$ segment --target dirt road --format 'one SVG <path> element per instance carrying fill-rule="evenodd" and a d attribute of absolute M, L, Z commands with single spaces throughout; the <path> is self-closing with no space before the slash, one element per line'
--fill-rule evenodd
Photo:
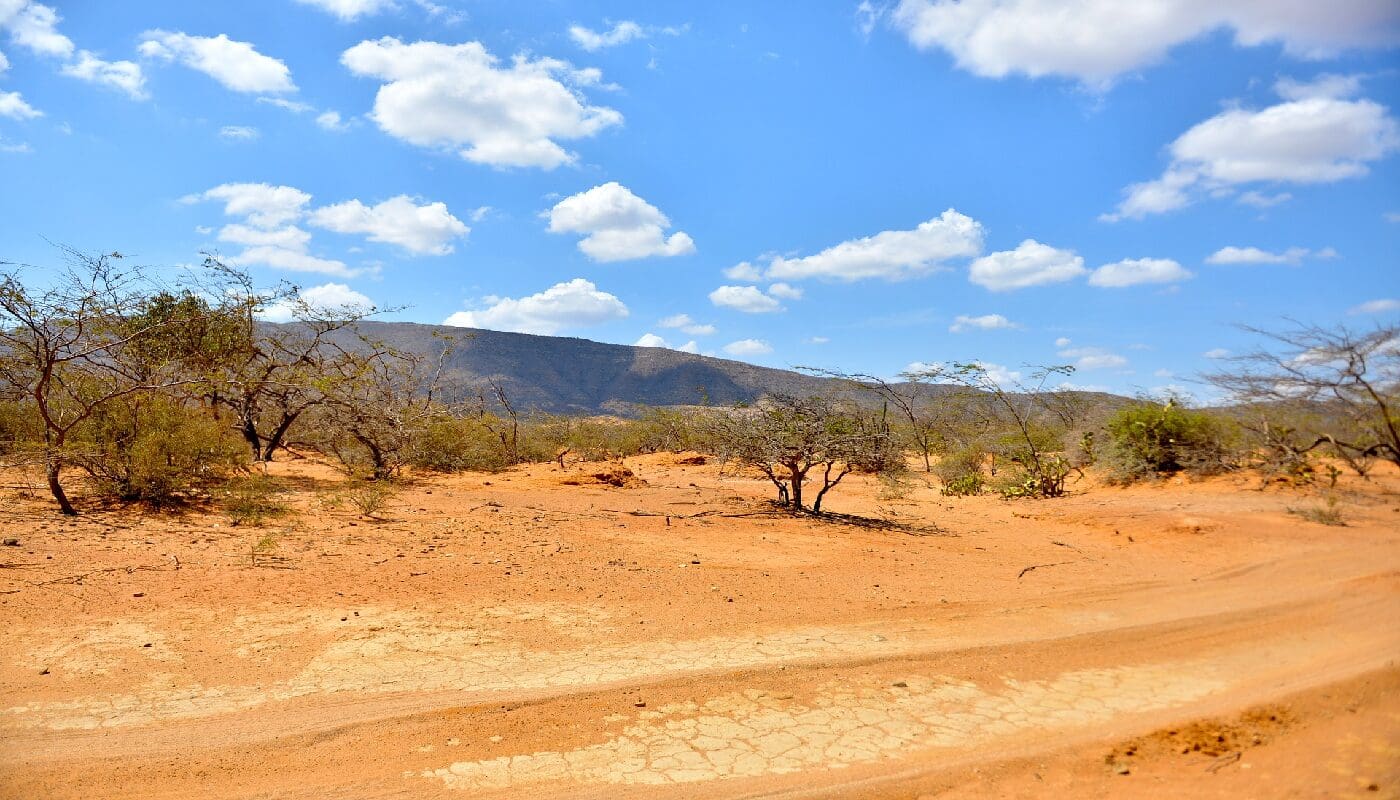
<path fill-rule="evenodd" d="M 901 522 L 877 528 L 768 515 L 762 482 L 659 455 L 628 462 L 646 485 L 598 486 L 584 473 L 537 466 L 503 475 L 423 478 L 401 491 L 378 521 L 361 519 L 337 502 L 335 474 L 308 463 L 275 466 L 295 487 L 299 514 L 258 529 L 239 528 L 212 514 L 160 517 L 100 513 L 65 522 L 49 515 L 40 497 L 14 497 L 2 519 L 21 544 L 0 554 L 0 797 L 908 797 L 931 796 L 1400 796 L 1400 478 L 1390 474 L 1338 487 L 1349 525 L 1335 528 L 1302 521 L 1287 509 L 1318 503 L 1318 493 L 1266 488 L 1246 476 L 1128 489 L 1086 485 L 1064 501 L 1010 503 L 988 498 L 946 499 L 924 486 L 900 497 L 859 481 L 830 500 L 839 511 Z"/>

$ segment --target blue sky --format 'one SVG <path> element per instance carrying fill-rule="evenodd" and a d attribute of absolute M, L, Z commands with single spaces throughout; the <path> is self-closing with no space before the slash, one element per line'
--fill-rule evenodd
<path fill-rule="evenodd" d="M 0 1 L 0 260 L 56 265 L 55 241 L 91 251 L 121 250 L 151 264 L 194 263 L 205 249 L 248 267 L 261 282 L 295 281 L 313 303 L 374 303 L 400 319 L 673 346 L 773 366 L 809 365 L 893 375 L 911 363 L 976 359 L 1014 372 L 1027 363 L 1077 363 L 1076 384 L 1129 392 L 1184 385 L 1217 356 L 1249 346 L 1235 323 L 1277 327 L 1283 318 L 1364 326 L 1400 315 L 1400 7 L 1391 0 L 1322 3 L 1066 0 L 998 0 L 736 4 L 507 2 L 476 0 L 254 0 L 232 3 Z"/>

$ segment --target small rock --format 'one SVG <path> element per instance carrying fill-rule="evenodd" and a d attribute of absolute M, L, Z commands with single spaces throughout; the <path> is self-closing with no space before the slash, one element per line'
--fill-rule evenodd
<path fill-rule="evenodd" d="M 3 546 L 16 547 L 20 546 L 20 541 L 16 538 L 5 538 L 3 541 Z"/>
<path fill-rule="evenodd" d="M 141 646 L 144 648 L 150 648 L 153 646 L 152 643 L 146 643 Z"/>
<path fill-rule="evenodd" d="M 645 703 L 647 702 L 636 702 L 635 704 L 634 702 L 634 707 L 641 708 L 645 708 L 647 704 Z"/>
<path fill-rule="evenodd" d="M 141 598 L 145 596 L 145 592 L 138 592 L 131 595 L 135 598 Z"/>
<path fill-rule="evenodd" d="M 893 687 L 900 688 L 907 688 L 908 686 L 907 682 L 903 681 L 899 681 L 892 684 Z"/>
<path fill-rule="evenodd" d="M 1115 765 L 1114 770 L 1115 774 L 1122 775 L 1128 775 L 1131 771 L 1129 765 L 1122 763 Z"/>

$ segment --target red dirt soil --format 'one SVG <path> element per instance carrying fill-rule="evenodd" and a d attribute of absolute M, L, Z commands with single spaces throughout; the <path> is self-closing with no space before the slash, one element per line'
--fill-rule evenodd
<path fill-rule="evenodd" d="M 826 501 L 839 520 L 796 518 L 772 512 L 767 481 L 691 457 L 658 454 L 615 465 L 535 465 L 493 475 L 415 476 L 371 520 L 357 514 L 336 471 L 308 459 L 271 465 L 290 487 L 294 514 L 241 527 L 213 508 L 176 515 L 99 509 L 65 520 L 22 475 L 6 475 L 0 524 L 18 546 L 0 547 L 0 798 L 950 797 L 1400 797 L 1400 474 L 1380 468 L 1369 482 L 1345 475 L 1334 489 L 1264 486 L 1252 475 L 1117 488 L 1084 480 L 1060 501 L 945 498 L 921 481 L 898 497 L 876 481 L 852 475 Z M 1288 511 L 1319 505 L 1332 494 L 1348 524 L 1325 527 Z"/>

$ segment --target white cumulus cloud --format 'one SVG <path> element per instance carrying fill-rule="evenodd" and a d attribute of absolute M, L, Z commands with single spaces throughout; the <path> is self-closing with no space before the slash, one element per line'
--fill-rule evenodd
<path fill-rule="evenodd" d="M 64 75 L 97 84 L 120 89 L 134 99 L 145 99 L 144 78 L 139 65 L 129 61 L 107 62 L 90 50 L 78 50 L 72 40 L 57 29 L 61 19 L 51 6 L 25 0 L 0 0 L 0 29 L 8 32 L 10 41 L 38 55 L 65 60 L 60 70 Z M 0 74 L 7 70 L 9 63 L 4 54 L 0 52 Z"/>
<path fill-rule="evenodd" d="M 24 100 L 19 92 L 6 92 L 0 91 L 0 116 L 19 120 L 36 118 L 43 116 L 42 112 L 34 108 Z"/>
<path fill-rule="evenodd" d="M 143 56 L 169 61 L 177 61 L 187 67 L 206 74 L 230 90 L 245 93 L 287 93 L 297 91 L 288 67 L 281 60 L 259 53 L 251 43 L 233 40 L 223 33 L 213 37 L 194 36 L 181 32 L 154 30 L 145 33 L 138 49 Z"/>
<path fill-rule="evenodd" d="M 576 233 L 585 236 L 578 243 L 578 248 L 595 261 L 606 262 L 637 259 L 655 256 L 666 257 L 689 254 L 695 251 L 694 242 L 688 234 L 678 231 L 667 236 L 665 231 L 671 227 L 670 220 L 658 209 L 616 182 L 609 182 L 561 200 L 548 213 L 550 231 L 556 233 Z"/>
<path fill-rule="evenodd" d="M 1128 360 L 1120 355 L 1111 352 L 1102 348 L 1092 347 L 1063 348 L 1057 353 L 1061 358 L 1073 359 L 1076 369 L 1089 370 L 1121 367 L 1127 365 Z"/>
<path fill-rule="evenodd" d="M 296 0 L 304 5 L 312 6 L 333 15 L 343 22 L 351 22 L 365 16 L 370 16 L 396 7 L 393 0 Z"/>
<path fill-rule="evenodd" d="M 76 49 L 72 40 L 58 31 L 57 26 L 61 19 L 51 7 L 40 3 L 9 0 L 9 2 L 0 2 L 0 28 L 7 29 L 11 41 L 39 55 L 68 59 Z"/>
<path fill-rule="evenodd" d="M 978 316 L 958 315 L 955 319 L 954 324 L 949 327 L 950 333 L 960 333 L 971 330 L 984 330 L 1011 329 L 1020 327 L 1002 315 L 996 313 Z"/>
<path fill-rule="evenodd" d="M 781 303 L 776 299 L 763 293 L 757 286 L 739 286 L 725 285 L 717 288 L 709 294 L 709 298 L 714 305 L 732 309 L 747 313 L 769 313 L 783 310 Z"/>
<path fill-rule="evenodd" d="M 1287 192 L 1281 192 L 1269 194 L 1255 190 L 1249 190 L 1241 194 L 1237 199 L 1238 203 L 1259 208 L 1269 208 L 1286 202 L 1292 199 L 1292 194 Z"/>
<path fill-rule="evenodd" d="M 1349 310 L 1349 314 L 1355 315 L 1387 313 L 1393 311 L 1400 311 L 1400 299 L 1392 299 L 1388 298 L 1368 301 L 1360 304 Z"/>
<path fill-rule="evenodd" d="M 1298 100 L 1314 98 L 1345 98 L 1354 96 L 1360 92 L 1362 76 L 1356 75 L 1322 74 L 1309 81 L 1301 81 L 1288 77 L 1280 78 L 1275 84 L 1275 90 L 1278 95 L 1286 100 Z"/>
<path fill-rule="evenodd" d="M 1305 184 L 1330 183 L 1368 174 L 1370 164 L 1400 148 L 1400 127 L 1384 106 L 1369 100 L 1315 96 L 1284 102 L 1259 110 L 1232 108 L 1192 127 L 1169 146 L 1172 162 L 1160 178 L 1128 186 L 1116 210 L 1100 217 L 1109 222 L 1171 211 L 1189 205 L 1200 192 L 1230 193 L 1237 186 L 1260 182 Z"/>
<path fill-rule="evenodd" d="M 693 353 L 697 353 L 699 348 L 698 343 L 692 340 L 678 346 L 673 346 L 664 338 L 652 333 L 648 332 L 638 339 L 633 346 L 642 347 L 648 347 L 672 349 L 682 352 Z"/>
<path fill-rule="evenodd" d="M 1101 266 L 1095 269 L 1088 279 L 1088 283 L 1093 286 L 1118 288 L 1146 284 L 1176 283 L 1194 276 L 1174 259 L 1142 258 L 1140 259 L 1127 259 Z"/>
<path fill-rule="evenodd" d="M 939 268 L 949 259 L 974 256 L 981 251 L 983 236 L 981 224 L 951 208 L 939 216 L 922 223 L 912 230 L 886 230 L 868 237 L 842 242 L 813 255 L 799 258 L 774 257 L 768 266 L 765 274 L 769 279 L 790 280 L 817 278 L 851 281 L 872 278 L 895 280 L 925 274 Z"/>
<path fill-rule="evenodd" d="M 629 309 L 614 295 L 601 291 L 591 282 L 581 277 L 555 285 L 539 293 L 522 298 L 494 297 L 483 298 L 487 307 L 480 310 L 455 312 L 443 322 L 448 325 L 548 335 L 553 335 L 564 329 L 590 326 L 628 317 Z"/>
<path fill-rule="evenodd" d="M 658 322 L 659 327 L 674 329 L 679 329 L 685 333 L 694 336 L 704 336 L 713 335 L 717 330 L 714 325 L 697 322 L 687 314 L 682 313 L 666 317 Z"/>
<path fill-rule="evenodd" d="M 369 297 L 341 283 L 327 283 L 322 285 L 298 290 L 296 298 L 279 301 L 262 310 L 259 315 L 262 319 L 273 322 L 288 322 L 298 318 L 298 312 L 304 310 L 320 315 L 333 316 L 337 313 L 343 312 L 352 315 L 358 315 L 373 312 L 376 306 Z"/>
<path fill-rule="evenodd" d="M 260 136 L 260 132 L 256 127 L 248 126 L 243 126 L 227 125 L 220 128 L 219 134 L 221 138 L 238 141 L 246 141 L 258 139 Z"/>
<path fill-rule="evenodd" d="M 61 71 L 64 75 L 99 85 L 115 88 L 123 92 L 133 99 L 141 100 L 147 98 L 144 74 L 139 64 L 127 60 L 105 61 L 89 50 L 80 50 L 77 60 L 64 66 Z"/>
<path fill-rule="evenodd" d="M 1293 247 L 1281 252 L 1274 252 L 1251 246 L 1247 247 L 1227 246 L 1216 251 L 1206 258 L 1207 263 L 1220 265 L 1239 264 L 1281 264 L 1298 265 L 1313 252 L 1306 248 Z M 1318 253 L 1323 258 L 1335 253 L 1328 249 Z"/>
<path fill-rule="evenodd" d="M 1072 251 L 1052 247 L 1027 238 L 1015 250 L 995 252 L 972 261 L 969 271 L 969 280 L 992 291 L 1004 291 L 1071 280 L 1085 273 L 1083 259 Z"/>
<path fill-rule="evenodd" d="M 580 71 L 560 60 L 519 55 L 506 67 L 478 41 L 454 45 L 423 41 L 407 44 L 393 37 L 359 43 L 342 53 L 341 62 L 354 74 L 384 81 L 377 93 L 372 118 L 388 134 L 415 145 L 453 150 L 468 161 L 502 167 L 533 167 L 552 169 L 576 159 L 556 141 L 587 138 L 622 122 L 622 115 L 614 109 L 588 104 L 579 87 L 598 82 L 597 71 Z"/>
<path fill-rule="evenodd" d="M 246 217 L 249 223 L 261 228 L 272 228 L 298 219 L 311 199 L 310 194 L 289 186 L 274 186 L 264 183 L 231 183 L 214 187 L 202 193 L 184 198 L 184 202 L 197 202 L 201 200 L 216 200 L 224 202 L 224 215 Z"/>
<path fill-rule="evenodd" d="M 1232 30 L 1236 44 L 1247 47 L 1277 42 L 1295 56 L 1320 57 L 1353 47 L 1391 46 L 1400 41 L 1400 7 L 1391 0 L 1333 0 L 1327 3 L 1268 0 L 1234 0 L 1228 3 L 1197 0 L 912 0 L 902 0 L 890 15 L 894 24 L 917 48 L 946 50 L 960 68 L 983 77 L 1000 78 L 1012 75 L 1067 77 L 1101 89 L 1120 76 L 1160 62 L 1173 47 L 1222 28 Z"/>
<path fill-rule="evenodd" d="M 762 270 L 749 262 L 745 261 L 724 269 L 722 272 L 724 276 L 732 280 L 741 281 L 756 282 L 762 280 Z"/>
<path fill-rule="evenodd" d="M 804 296 L 804 291 L 799 287 L 795 287 L 783 282 L 778 282 L 770 285 L 767 291 L 772 297 L 790 300 L 799 300 Z"/>
<path fill-rule="evenodd" d="M 736 356 L 753 356 L 771 353 L 773 349 L 766 341 L 751 338 L 733 341 L 722 348 L 725 353 Z"/>
<path fill-rule="evenodd" d="M 340 233 L 363 234 L 371 241 L 395 244 L 415 254 L 444 255 L 453 253 L 453 241 L 469 234 L 470 228 L 450 213 L 443 202 L 435 202 L 419 205 L 407 195 L 399 195 L 370 207 L 356 199 L 319 208 L 312 212 L 308 220 L 311 225 Z"/>
<path fill-rule="evenodd" d="M 623 44 L 646 36 L 646 31 L 636 22 L 625 20 L 613 25 L 611 29 L 604 31 L 596 31 L 581 25 L 572 25 L 569 29 L 569 35 L 581 48 L 591 52 Z"/>
<path fill-rule="evenodd" d="M 332 110 L 328 110 L 319 114 L 315 119 L 316 124 L 324 130 L 339 132 L 346 130 L 348 128 L 348 124 L 344 122 L 339 112 Z"/>

